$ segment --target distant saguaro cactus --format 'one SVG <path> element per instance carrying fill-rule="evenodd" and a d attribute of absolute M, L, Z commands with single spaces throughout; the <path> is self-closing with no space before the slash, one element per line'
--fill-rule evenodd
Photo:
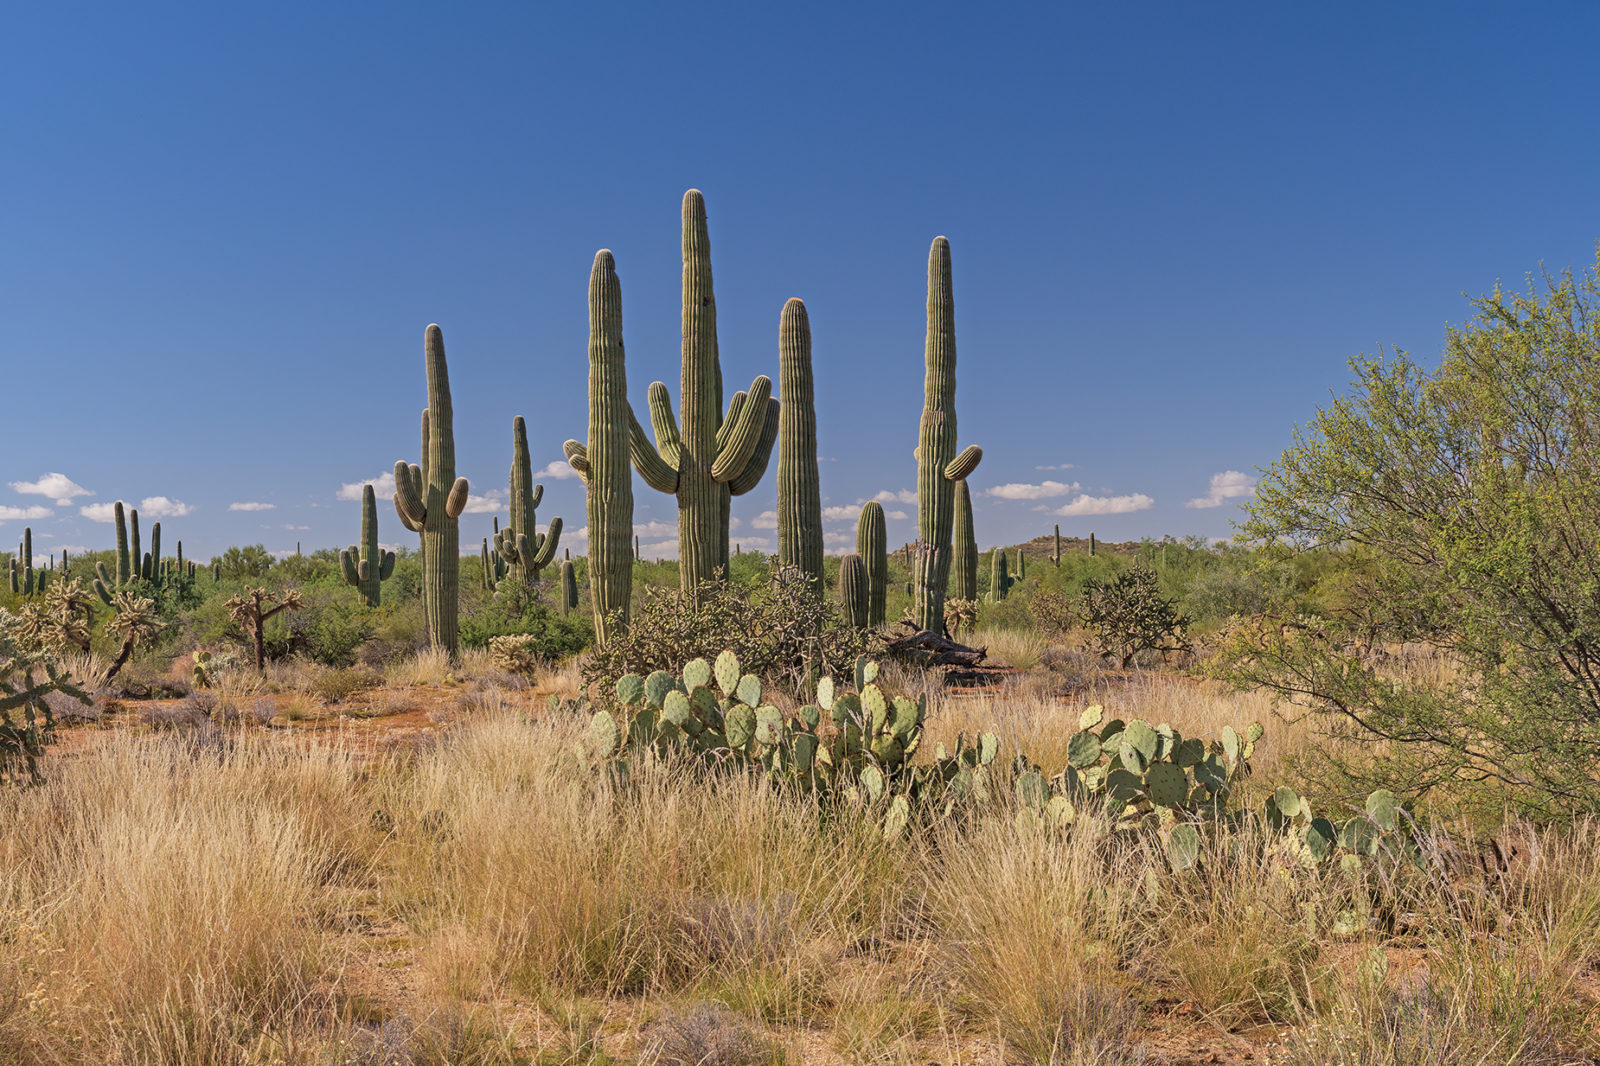
<path fill-rule="evenodd" d="M 531 459 L 524 418 L 519 415 L 513 419 L 514 452 L 510 475 L 510 519 L 508 527 L 498 532 L 495 546 L 500 556 L 510 565 L 513 576 L 527 584 L 537 579 L 540 571 L 551 564 L 560 539 L 562 520 L 559 516 L 551 520 L 546 534 L 536 532 L 536 509 L 542 498 L 543 486 L 533 484 Z"/>
<path fill-rule="evenodd" d="M 344 581 L 358 590 L 368 607 L 378 607 L 381 601 L 381 583 L 393 574 L 396 558 L 394 551 L 381 551 L 378 544 L 377 513 L 374 487 L 367 483 L 363 488 L 360 546 L 354 545 L 339 552 L 341 571 Z"/>
<path fill-rule="evenodd" d="M 955 485 L 973 473 L 982 458 L 982 449 L 973 444 L 957 454 L 956 383 L 956 352 L 950 246 L 942 235 L 933 241 L 929 254 L 925 360 L 924 407 L 919 428 L 919 441 L 915 454 L 918 464 L 918 540 L 915 573 L 916 590 L 914 620 L 920 629 L 944 632 L 944 608 L 952 556 L 952 533 Z"/>
<path fill-rule="evenodd" d="M 425 470 L 419 476 L 403 459 L 395 464 L 396 502 L 398 511 L 423 533 L 423 576 L 424 607 L 432 644 L 454 657 L 458 650 L 459 600 L 459 517 L 466 506 L 469 488 L 466 477 L 456 477 L 451 396 L 442 330 L 431 323 L 425 333 L 425 358 L 428 386 L 428 445 Z"/>
<path fill-rule="evenodd" d="M 1059 566 L 1061 555 L 1061 542 L 1059 524 L 1054 525 L 1054 549 L 1052 557 L 1053 565 Z"/>

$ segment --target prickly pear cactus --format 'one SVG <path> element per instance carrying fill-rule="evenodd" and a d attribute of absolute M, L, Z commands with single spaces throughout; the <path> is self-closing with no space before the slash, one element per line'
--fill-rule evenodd
<path fill-rule="evenodd" d="M 877 684 L 878 664 L 859 658 L 850 686 L 825 677 L 817 685 L 814 700 L 788 716 L 767 700 L 765 686 L 752 674 L 742 673 L 736 654 L 724 650 L 713 663 L 701 658 L 689 662 L 678 677 L 661 670 L 644 677 L 629 673 L 615 683 L 613 706 L 596 711 L 580 754 L 627 772 L 639 760 L 673 751 L 695 754 L 711 765 L 735 766 L 829 796 L 865 803 L 879 813 L 887 836 L 900 836 L 910 820 L 925 812 L 950 813 L 958 799 L 988 797 L 988 769 L 998 754 L 998 738 L 986 733 L 971 747 L 962 736 L 953 754 L 940 749 L 930 762 L 913 762 L 922 740 L 927 700 L 893 695 Z"/>

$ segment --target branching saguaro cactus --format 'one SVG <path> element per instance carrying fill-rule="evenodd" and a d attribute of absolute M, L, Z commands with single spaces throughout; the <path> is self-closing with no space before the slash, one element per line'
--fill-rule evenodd
<path fill-rule="evenodd" d="M 277 603 L 273 602 L 274 597 L 267 589 L 259 587 L 230 598 L 225 604 L 234 620 L 239 622 L 253 638 L 256 654 L 256 664 L 259 672 L 265 674 L 265 650 L 264 629 L 267 622 L 282 611 L 299 609 L 302 605 L 299 590 L 289 588 L 277 597 Z"/>
<path fill-rule="evenodd" d="M 955 485 L 955 508 L 953 530 L 953 553 L 949 592 L 949 598 L 965 601 L 976 601 L 978 597 L 978 575 L 979 555 L 976 542 L 970 491 L 967 481 L 963 480 Z"/>
<path fill-rule="evenodd" d="M 865 563 L 859 554 L 852 553 L 844 556 L 841 562 L 839 578 L 839 597 L 842 615 L 846 623 L 856 628 L 867 628 L 870 624 L 870 594 Z"/>
<path fill-rule="evenodd" d="M 513 421 L 514 453 L 510 476 L 510 521 L 507 528 L 497 533 L 496 548 L 500 556 L 510 565 L 512 574 L 526 584 L 538 579 L 539 571 L 552 564 L 559 541 L 562 525 L 561 517 L 553 518 L 546 534 L 536 532 L 536 509 L 542 498 L 543 486 L 533 484 L 531 461 L 524 418 L 519 415 Z"/>
<path fill-rule="evenodd" d="M 596 254 L 588 287 L 589 331 L 588 431 L 587 444 L 568 439 L 563 448 L 570 464 L 585 482 L 589 553 L 588 571 L 597 644 L 604 645 L 628 624 L 633 569 L 628 539 L 633 536 L 633 497 L 629 453 L 631 433 L 638 428 L 627 398 L 620 285 L 611 251 L 602 249 Z"/>
<path fill-rule="evenodd" d="M 925 399 L 915 454 L 918 464 L 918 541 L 915 562 L 915 621 L 919 628 L 943 633 L 945 600 L 951 564 L 955 485 L 973 473 L 983 455 L 975 444 L 957 454 L 957 425 L 955 405 L 956 363 L 951 257 L 948 240 L 940 235 L 931 244 L 928 266 Z"/>
<path fill-rule="evenodd" d="M 381 551 L 378 543 L 377 514 L 374 486 L 368 484 L 363 486 L 360 546 L 354 545 L 339 552 L 341 571 L 344 581 L 358 590 L 369 607 L 379 607 L 381 599 L 381 582 L 388 579 L 394 570 L 396 557 L 393 551 Z"/>
<path fill-rule="evenodd" d="M 765 472 L 778 431 L 780 403 L 771 397 L 771 380 L 763 375 L 754 379 L 748 391 L 735 393 L 723 414 L 723 385 L 718 349 L 708 227 L 704 199 L 698 190 L 690 189 L 683 199 L 682 358 L 679 419 L 673 419 L 667 385 L 656 381 L 649 388 L 649 410 L 655 437 L 653 448 L 630 411 L 631 459 L 644 481 L 658 491 L 675 494 L 678 500 L 680 589 L 689 594 L 728 567 L 731 496 L 751 492 Z"/>
<path fill-rule="evenodd" d="M 425 358 L 428 388 L 426 467 L 418 471 L 402 460 L 395 464 L 396 508 L 421 533 L 423 541 L 423 585 L 425 610 L 432 645 L 454 657 L 458 650 L 459 594 L 459 517 L 466 505 L 469 489 L 466 477 L 456 477 L 452 407 L 444 343 L 440 327 L 430 323 L 425 333 Z"/>
<path fill-rule="evenodd" d="M 886 620 L 886 591 L 887 569 L 886 530 L 885 516 L 881 503 L 869 500 L 862 508 L 858 519 L 857 536 L 857 554 L 861 558 L 867 593 L 867 626 L 882 626 Z"/>
<path fill-rule="evenodd" d="M 822 581 L 824 552 L 809 318 L 803 301 L 794 297 L 786 302 L 781 315 L 779 348 L 781 399 L 778 442 L 777 503 L 780 565 L 795 568 L 818 585 Z"/>

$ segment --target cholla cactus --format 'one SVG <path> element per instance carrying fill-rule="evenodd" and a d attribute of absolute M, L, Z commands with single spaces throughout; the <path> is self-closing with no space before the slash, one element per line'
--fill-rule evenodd
<path fill-rule="evenodd" d="M 269 620 L 284 611 L 298 609 L 303 605 L 298 589 L 287 589 L 276 597 L 265 588 L 258 587 L 229 599 L 225 604 L 234 620 L 241 623 L 254 640 L 256 665 L 258 671 L 265 674 L 264 626 Z"/>
<path fill-rule="evenodd" d="M 109 669 L 104 680 L 109 682 L 127 662 L 136 643 L 149 640 L 160 632 L 163 626 L 152 599 L 136 595 L 131 589 L 121 589 L 116 594 L 112 602 L 113 615 L 107 626 L 108 631 L 123 641 L 119 654 Z"/>
<path fill-rule="evenodd" d="M 55 692 L 62 692 L 84 703 L 90 702 L 88 696 L 74 684 L 69 675 L 58 670 L 50 656 L 44 651 L 23 646 L 16 635 L 17 619 L 0 608 L 0 784 L 15 781 L 39 782 L 42 778 L 38 765 L 45 746 L 54 739 L 55 719 L 46 697 Z"/>

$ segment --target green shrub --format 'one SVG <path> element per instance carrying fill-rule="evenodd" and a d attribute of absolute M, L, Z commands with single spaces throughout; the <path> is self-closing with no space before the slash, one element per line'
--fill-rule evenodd
<path fill-rule="evenodd" d="M 694 657 L 713 658 L 723 650 L 733 650 L 747 671 L 797 692 L 808 679 L 828 674 L 844 676 L 873 639 L 872 632 L 847 625 L 821 587 L 808 582 L 793 568 L 774 568 L 764 583 L 748 589 L 731 583 L 707 582 L 690 598 L 674 590 L 645 590 L 643 601 L 635 610 L 628 630 L 594 653 L 583 669 L 586 682 L 614 680 L 630 672 L 643 674 L 673 669 Z"/>

